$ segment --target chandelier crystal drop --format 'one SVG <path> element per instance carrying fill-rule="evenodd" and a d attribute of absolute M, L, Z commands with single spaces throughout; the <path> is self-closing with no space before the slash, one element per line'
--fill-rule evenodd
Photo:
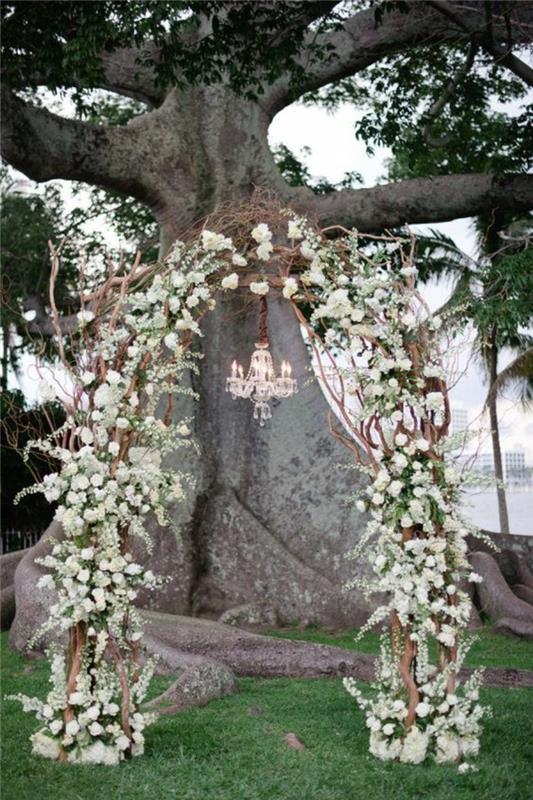
<path fill-rule="evenodd" d="M 260 302 L 259 342 L 256 343 L 256 349 L 253 353 L 248 371 L 245 378 L 243 367 L 234 360 L 232 364 L 231 372 L 226 381 L 226 391 L 230 392 L 233 399 L 240 398 L 250 399 L 254 404 L 254 419 L 259 420 L 260 427 L 264 425 L 265 421 L 272 418 L 272 413 L 269 403 L 272 398 L 282 399 L 287 398 L 297 392 L 297 381 L 291 377 L 292 367 L 288 361 L 283 360 L 281 364 L 281 376 L 276 376 L 272 357 L 269 348 L 267 321 L 267 304 L 266 297 L 262 296 Z"/>

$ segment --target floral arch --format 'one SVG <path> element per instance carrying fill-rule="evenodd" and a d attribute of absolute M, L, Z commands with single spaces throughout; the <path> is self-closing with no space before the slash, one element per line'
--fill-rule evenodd
<path fill-rule="evenodd" d="M 357 504 L 370 515 L 367 527 L 351 558 L 367 553 L 375 577 L 361 586 L 365 593 L 386 592 L 389 600 L 372 614 L 367 626 L 386 620 L 375 684 L 366 697 L 349 677 L 343 683 L 365 712 L 373 755 L 417 764 L 432 756 L 437 762 L 461 761 L 478 753 L 483 707 L 478 703 L 479 671 L 459 688 L 458 672 L 469 645 L 464 633 L 470 614 L 470 599 L 462 584 L 478 580 L 467 563 L 465 538 L 469 530 L 458 512 L 458 474 L 445 458 L 450 418 L 447 389 L 439 352 L 439 320 L 431 316 L 417 291 L 412 241 L 389 235 L 370 237 L 340 228 L 316 230 L 306 219 L 287 213 L 270 226 L 261 222 L 233 239 L 205 228 L 192 242 L 176 242 L 164 262 L 142 268 L 137 257 L 130 269 L 110 275 L 96 292 L 82 294 L 78 330 L 65 340 L 53 298 L 59 260 L 55 253 L 52 274 L 51 303 L 60 356 L 73 384 L 64 427 L 32 445 L 60 461 L 60 468 L 28 491 L 41 491 L 51 503 L 56 501 L 65 536 L 41 562 L 51 571 L 41 582 L 55 589 L 57 598 L 45 627 L 69 632 L 66 652 L 57 647 L 50 652 L 52 688 L 45 701 L 20 695 L 24 710 L 34 712 L 43 725 L 32 738 L 34 752 L 59 761 L 114 764 L 144 751 L 144 728 L 155 718 L 141 707 L 155 665 L 150 659 L 141 666 L 142 620 L 134 602 L 140 587 L 156 590 L 162 579 L 135 562 L 128 549 L 132 537 L 149 538 L 142 522 L 149 512 L 167 524 L 166 504 L 185 495 L 187 476 L 164 470 L 160 457 L 177 448 L 193 446 L 187 421 L 172 423 L 172 398 L 185 371 L 197 365 L 189 346 L 204 313 L 215 307 L 217 291 L 232 292 L 243 286 L 260 297 L 279 290 L 292 306 L 306 332 L 322 384 L 336 413 L 329 416 L 330 431 L 353 452 L 354 467 L 370 477 L 370 483 Z M 56 388 L 45 380 L 41 388 L 45 398 L 56 397 Z"/>

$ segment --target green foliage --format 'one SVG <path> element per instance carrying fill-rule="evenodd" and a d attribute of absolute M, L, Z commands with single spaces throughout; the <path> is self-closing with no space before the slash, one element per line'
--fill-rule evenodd
<path fill-rule="evenodd" d="M 19 353 L 28 348 L 41 351 L 47 347 L 42 339 L 32 341 L 29 335 L 31 325 L 23 319 L 24 307 L 46 309 L 50 267 L 49 240 L 57 245 L 69 231 L 71 238 L 65 248 L 61 276 L 57 295 L 58 305 L 64 313 L 70 313 L 76 308 L 75 283 L 77 272 L 72 258 L 75 250 L 77 226 L 75 222 L 67 223 L 61 193 L 58 187 L 49 184 L 41 194 L 32 194 L 9 189 L 4 193 L 2 214 L 0 224 L 2 247 L 2 326 L 4 351 L 8 348 L 12 368 L 16 366 Z M 12 336 L 13 330 L 21 337 L 20 341 Z M 4 361 L 9 357 L 4 353 Z"/>
<path fill-rule="evenodd" d="M 22 717 L 15 703 L 3 702 L 3 790 L 7 798 L 51 800 L 99 800 L 101 796 L 134 800 L 230 800 L 340 800 L 363 797 L 367 800 L 472 800 L 516 800 L 529 797 L 533 778 L 529 736 L 533 700 L 530 690 L 494 689 L 482 691 L 482 700 L 490 702 L 495 714 L 487 723 L 479 759 L 479 773 L 458 774 L 456 766 L 417 766 L 378 762 L 367 755 L 367 733 L 362 715 L 337 680 L 240 679 L 238 693 L 200 708 L 164 717 L 149 730 L 146 755 L 113 769 L 94 766 L 65 766 L 29 756 L 28 736 L 36 724 L 27 716 Z M 26 659 L 7 648 L 7 636 L 3 634 L 2 695 L 22 692 L 43 695 L 47 692 L 46 662 Z M 487 636 L 483 663 L 492 647 L 509 651 L 509 660 L 498 663 L 519 667 L 532 660 L 532 644 Z M 293 732 L 306 744 L 306 751 L 293 751 L 282 741 L 286 732 Z M 163 691 L 174 677 L 154 680 L 156 691 Z M 511 654 L 522 644 L 524 655 L 517 661 Z M 334 638 L 315 633 L 315 640 L 332 643 Z"/>
<path fill-rule="evenodd" d="M 495 328 L 495 343 L 498 348 L 507 347 L 519 347 L 526 344 L 531 338 L 520 333 L 520 329 L 527 328 L 533 321 L 533 249 L 529 248 L 520 252 L 504 255 L 500 258 L 492 259 L 484 266 L 479 276 L 479 281 L 482 288 L 482 303 L 475 296 L 467 311 L 480 334 L 486 337 Z"/>
<path fill-rule="evenodd" d="M 529 244 L 531 237 L 531 216 L 519 219 L 497 212 L 488 219 L 481 217 L 476 220 L 479 248 L 478 259 L 470 258 L 460 250 L 451 238 L 433 229 L 428 236 L 420 236 L 417 241 L 417 263 L 422 281 L 444 276 L 455 279 L 453 294 L 444 308 L 455 313 L 463 322 L 472 324 L 476 332 L 475 350 L 483 367 L 489 373 L 491 356 L 498 360 L 498 353 L 503 349 L 511 350 L 513 361 L 499 376 L 488 394 L 511 387 L 517 389 L 522 404 L 527 405 L 533 401 L 533 374 L 529 352 L 533 346 L 533 336 L 528 332 L 533 324 L 533 249 Z"/>
<path fill-rule="evenodd" d="M 256 97 L 264 80 L 271 82 L 287 72 L 296 83 L 305 71 L 296 61 L 307 27 L 306 2 L 245 2 L 234 4 L 204 0 L 201 4 L 179 0 L 152 0 L 148 2 L 105 0 L 97 2 L 27 2 L 16 0 L 2 5 L 4 63 L 8 80 L 15 86 L 45 84 L 50 88 L 68 87 L 76 75 L 77 100 L 83 105 L 83 90 L 102 85 L 104 76 L 100 53 L 121 47 L 136 46 L 143 49 L 138 62 L 152 66 L 158 86 L 177 85 L 182 87 L 200 82 L 212 84 L 228 79 L 234 88 L 247 96 Z M 330 53 L 316 43 L 311 46 L 311 60 L 327 58 Z M 159 54 L 154 59 L 152 47 L 145 47 L 151 41 Z"/>
<path fill-rule="evenodd" d="M 472 68 L 437 118 L 430 125 L 429 110 L 442 94 L 451 76 L 465 62 L 465 45 L 447 44 L 423 48 L 417 47 L 383 59 L 357 76 L 346 78 L 316 93 L 306 95 L 306 101 L 334 108 L 346 101 L 364 111 L 355 128 L 355 136 L 366 143 L 369 154 L 373 154 L 375 146 L 389 147 L 393 154 L 388 176 L 394 180 L 411 177 L 453 173 L 523 171 L 531 164 L 532 110 L 526 105 L 513 114 L 504 104 L 527 101 L 527 86 L 519 79 L 497 66 L 483 54 L 477 53 Z M 427 140 L 439 142 L 441 146 L 430 146 Z M 496 102 L 503 110 L 493 110 Z"/>

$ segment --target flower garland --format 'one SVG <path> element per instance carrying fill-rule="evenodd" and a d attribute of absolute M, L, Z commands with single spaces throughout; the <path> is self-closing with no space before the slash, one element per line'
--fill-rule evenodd
<path fill-rule="evenodd" d="M 344 428 L 339 431 L 330 417 L 331 432 L 352 450 L 357 466 L 373 479 L 358 507 L 371 515 L 353 558 L 368 548 L 376 579 L 362 583 L 363 591 L 387 592 L 388 603 L 379 607 L 367 625 L 390 616 L 393 636 L 383 638 L 376 687 L 367 699 L 350 678 L 344 685 L 366 712 L 371 752 L 379 758 L 419 763 L 431 754 L 438 761 L 457 761 L 478 752 L 480 723 L 485 711 L 478 703 L 479 672 L 458 691 L 457 673 L 467 648 L 458 641 L 470 615 L 468 594 L 458 587 L 464 579 L 477 580 L 466 562 L 465 525 L 458 512 L 458 476 L 443 456 L 449 421 L 448 397 L 437 345 L 438 320 L 429 317 L 415 289 L 416 270 L 401 240 L 388 236 L 360 240 L 355 232 L 336 230 L 343 235 L 330 240 L 293 215 L 287 225 L 291 246 L 273 246 L 271 229 L 263 222 L 253 228 L 246 258 L 237 252 L 231 239 L 205 229 L 193 244 L 177 242 L 164 263 L 142 269 L 137 260 L 123 276 L 112 275 L 96 292 L 81 295 L 80 327 L 66 354 L 59 316 L 52 301 L 52 313 L 62 360 L 74 390 L 64 399 L 68 418 L 63 428 L 33 445 L 60 462 L 61 468 L 27 491 L 41 491 L 50 502 L 58 502 L 56 515 L 65 536 L 40 563 L 50 569 L 39 586 L 54 588 L 57 598 L 45 627 L 69 631 L 68 655 L 51 651 L 51 689 L 45 701 L 18 695 L 25 711 L 33 711 L 44 726 L 31 738 L 36 754 L 63 761 L 114 764 L 144 751 L 144 729 L 155 717 L 140 710 L 155 663 L 139 664 L 143 624 L 134 603 L 140 588 L 155 590 L 162 580 L 133 560 L 128 544 L 135 535 L 151 543 L 142 521 L 152 512 L 161 524 L 168 523 L 167 505 L 183 499 L 190 477 L 163 469 L 161 457 L 178 447 L 193 446 L 187 422 L 171 423 L 172 397 L 185 370 L 198 368 L 187 348 L 193 335 L 201 335 L 199 318 L 216 304 L 216 292 L 238 289 L 240 269 L 248 267 L 248 259 L 278 264 L 279 278 L 261 274 L 249 284 L 250 292 L 262 296 L 275 286 L 289 300 L 308 334 L 323 386 Z M 49 400 L 58 394 L 52 382 L 42 381 L 42 396 Z M 435 639 L 439 658 L 433 663 L 429 640 Z M 56 256 L 52 267 L 52 297 L 59 264 Z"/>
<path fill-rule="evenodd" d="M 383 634 L 377 680 L 371 697 L 365 697 L 351 677 L 344 680 L 345 687 L 365 712 L 370 735 L 370 751 L 380 759 L 419 763 L 431 755 L 437 763 L 462 760 L 478 753 L 482 718 L 488 711 L 478 703 L 482 671 L 477 671 L 459 690 L 458 673 L 469 645 L 464 634 L 472 606 L 464 585 L 482 580 L 471 569 L 466 556 L 466 535 L 477 532 L 460 515 L 459 473 L 444 458 L 445 451 L 455 446 L 448 434 L 450 415 L 448 393 L 437 340 L 442 320 L 431 315 L 416 289 L 416 269 L 409 243 L 390 236 L 361 238 L 353 231 L 332 242 L 311 230 L 304 219 L 293 222 L 293 234 L 302 239 L 301 254 L 311 263 L 301 276 L 303 295 L 312 312 L 309 320 L 296 310 L 308 332 L 322 382 L 344 430 L 331 432 L 353 451 L 357 467 L 372 479 L 357 507 L 370 516 L 365 532 L 350 557 L 359 559 L 366 550 L 375 576 L 373 581 L 355 580 L 347 588 L 358 586 L 366 593 L 386 593 L 388 601 L 378 607 L 361 633 L 383 619 L 391 619 L 391 630 Z M 429 644 L 435 642 L 436 660 Z M 472 767 L 463 761 L 461 771 Z"/>

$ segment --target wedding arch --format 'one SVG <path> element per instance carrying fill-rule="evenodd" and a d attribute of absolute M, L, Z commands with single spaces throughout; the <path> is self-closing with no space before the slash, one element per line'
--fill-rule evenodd
<path fill-rule="evenodd" d="M 67 650 L 57 645 L 49 651 L 52 687 L 45 701 L 18 694 L 24 710 L 34 712 L 42 727 L 32 736 L 33 752 L 60 761 L 114 764 L 144 751 L 144 728 L 156 717 L 141 708 L 155 664 L 150 658 L 141 665 L 142 618 L 134 603 L 140 588 L 156 590 L 162 580 L 133 559 L 129 543 L 138 536 L 151 546 L 143 521 L 149 512 L 167 524 L 166 506 L 185 497 L 188 476 L 164 468 L 164 456 L 177 448 L 194 446 L 186 420 L 173 421 L 173 394 L 192 391 L 179 383 L 187 370 L 195 370 L 198 357 L 190 347 L 193 337 L 201 335 L 200 318 L 215 306 L 217 292 L 247 291 L 261 300 L 263 328 L 258 348 L 267 353 L 265 318 L 268 293 L 281 293 L 294 309 L 312 351 L 318 378 L 330 401 L 329 429 L 353 453 L 353 466 L 371 479 L 362 497 L 350 499 L 369 515 L 366 528 L 351 558 L 369 557 L 374 579 L 356 582 L 365 593 L 385 593 L 387 600 L 375 610 L 366 627 L 390 620 L 383 632 L 375 684 L 364 694 L 350 677 L 343 684 L 365 712 L 374 756 L 417 764 L 432 756 L 437 762 L 461 762 L 477 754 L 484 708 L 479 702 L 480 670 L 459 687 L 458 673 L 469 644 L 464 634 L 471 608 L 465 582 L 480 580 L 468 565 L 465 538 L 470 529 L 459 514 L 459 475 L 444 452 L 454 448 L 449 434 L 450 408 L 439 344 L 440 320 L 431 315 L 417 291 L 413 244 L 409 237 L 364 235 L 338 227 L 317 230 L 306 219 L 285 211 L 269 220 L 243 224 L 233 238 L 205 228 L 196 237 L 175 243 L 165 261 L 144 267 L 137 257 L 131 267 L 112 272 L 96 291 L 81 291 L 77 328 L 66 335 L 53 296 L 61 255 L 53 250 L 50 304 L 59 354 L 73 389 L 60 397 L 68 412 L 63 427 L 30 444 L 60 462 L 60 467 L 24 493 L 39 491 L 55 503 L 64 534 L 41 563 L 51 571 L 39 583 L 55 590 L 57 599 L 44 626 L 68 632 Z M 269 416 L 267 395 L 288 396 L 296 388 L 287 363 L 277 378 L 271 361 L 258 354 L 264 386 L 252 394 L 261 422 Z M 249 377 L 234 363 L 227 386 L 235 395 L 250 396 Z M 53 381 L 43 379 L 40 389 L 45 401 L 59 395 Z"/>

